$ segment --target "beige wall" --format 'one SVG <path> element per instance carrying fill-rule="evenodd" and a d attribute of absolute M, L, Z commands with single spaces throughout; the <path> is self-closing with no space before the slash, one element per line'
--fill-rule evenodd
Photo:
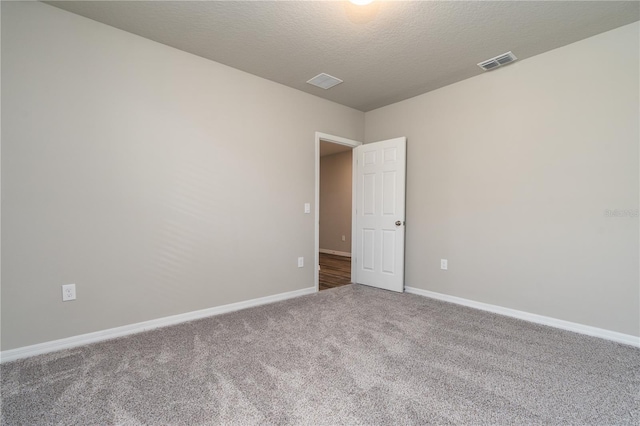
<path fill-rule="evenodd" d="M 461 82 L 421 96 L 365 114 L 367 142 L 407 135 L 408 141 L 406 285 L 634 335 L 640 336 L 639 217 L 606 217 L 605 209 L 639 209 L 639 23 L 635 23 Z M 449 260 L 448 271 L 438 269 L 441 257 Z"/>
<path fill-rule="evenodd" d="M 321 249 L 351 253 L 352 198 L 352 150 L 321 157 L 320 162 L 320 209 L 319 244 Z M 344 234 L 346 241 L 341 241 Z"/>
<path fill-rule="evenodd" d="M 313 215 L 302 214 L 303 203 L 313 201 L 314 131 L 319 131 L 359 140 L 364 139 L 362 113 L 150 41 L 37 2 L 2 3 L 2 258 L 1 314 L 2 350 L 313 286 L 312 268 L 296 268 L 296 257 L 313 258 Z M 605 217 L 605 209 L 638 209 L 639 173 L 638 27 L 636 23 L 379 110 L 366 114 L 366 141 L 408 136 L 407 285 L 640 336 L 638 217 Z M 77 283 L 79 300 L 62 304 L 60 284 Z M 439 258 L 449 258 L 449 271 L 439 271 Z"/>
<path fill-rule="evenodd" d="M 1 300 L 2 350 L 313 286 L 313 215 L 304 215 L 303 204 L 314 200 L 314 137 L 317 130 L 361 141 L 364 127 L 362 113 L 104 25 L 37 2 L 17 3 L 2 2 L 2 277 Z M 77 301 L 61 303 L 61 284 L 77 283 Z M 298 255 L 307 258 L 306 268 L 297 268 Z"/>

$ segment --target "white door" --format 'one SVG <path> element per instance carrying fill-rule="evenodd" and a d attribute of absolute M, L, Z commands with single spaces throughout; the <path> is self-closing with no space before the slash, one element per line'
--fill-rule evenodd
<path fill-rule="evenodd" d="M 356 235 L 355 282 L 403 293 L 404 287 L 405 192 L 406 160 L 406 137 L 399 138 L 358 146 L 353 150 L 356 157 Z"/>

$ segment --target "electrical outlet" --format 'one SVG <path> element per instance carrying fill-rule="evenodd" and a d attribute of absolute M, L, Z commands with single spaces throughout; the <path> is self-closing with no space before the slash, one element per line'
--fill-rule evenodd
<path fill-rule="evenodd" d="M 344 243 L 346 240 L 346 236 L 344 235 L 342 235 L 341 239 Z"/>
<path fill-rule="evenodd" d="M 440 266 L 442 270 L 447 270 L 448 268 L 448 260 L 446 259 L 441 259 L 441 266 Z"/>
<path fill-rule="evenodd" d="M 300 268 L 304 267 L 304 257 L 298 257 L 298 267 Z"/>
<path fill-rule="evenodd" d="M 62 301 L 71 301 L 76 299 L 76 288 L 75 284 L 68 284 L 66 285 L 62 285 Z"/>
<path fill-rule="evenodd" d="M 304 212 L 305 214 L 309 214 L 311 211 L 310 207 L 310 203 L 305 203 L 304 206 Z"/>

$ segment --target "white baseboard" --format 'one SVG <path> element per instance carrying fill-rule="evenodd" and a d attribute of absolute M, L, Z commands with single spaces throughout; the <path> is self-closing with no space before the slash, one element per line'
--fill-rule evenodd
<path fill-rule="evenodd" d="M 640 337 L 634 336 L 590 326 L 526 312 L 480 302 L 426 290 L 410 287 L 405 287 L 405 292 L 461 305 L 506 316 L 520 319 L 531 322 L 545 325 L 574 332 L 587 335 L 601 338 L 636 347 L 640 347 Z"/>
<path fill-rule="evenodd" d="M 348 252 L 337 251 L 333 250 L 325 249 L 319 249 L 319 253 L 338 255 L 336 256 L 350 257 L 353 255 L 352 254 Z"/>
<path fill-rule="evenodd" d="M 194 320 L 262 305 L 315 293 L 315 287 L 303 289 L 230 304 L 215 307 L 156 319 L 85 334 L 4 351 L 0 352 L 0 363 L 10 362 L 19 359 L 75 347 L 138 333 L 154 329 L 182 323 Z"/>

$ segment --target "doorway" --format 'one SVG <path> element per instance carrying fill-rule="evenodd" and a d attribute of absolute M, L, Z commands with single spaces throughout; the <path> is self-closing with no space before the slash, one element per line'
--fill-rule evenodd
<path fill-rule="evenodd" d="M 320 214 L 320 149 L 322 141 L 351 147 L 353 153 L 352 160 L 352 188 L 351 243 L 352 258 L 350 282 L 354 282 L 396 292 L 404 292 L 405 195 L 406 175 L 406 136 L 371 143 L 364 145 L 359 142 L 318 132 L 315 133 L 315 258 L 314 279 L 316 291 L 319 291 L 319 242 Z"/>
<path fill-rule="evenodd" d="M 352 205 L 352 147 L 320 140 L 320 186 L 319 219 L 319 291 L 351 284 L 351 261 L 352 251 L 351 247 Z"/>
<path fill-rule="evenodd" d="M 360 142 L 317 132 L 315 140 L 316 147 L 315 166 L 316 173 L 315 180 L 315 266 L 314 279 L 316 291 L 340 286 L 353 282 L 353 267 L 351 259 L 354 230 L 354 188 L 353 171 L 355 170 L 352 152 L 353 148 L 360 146 Z"/>

